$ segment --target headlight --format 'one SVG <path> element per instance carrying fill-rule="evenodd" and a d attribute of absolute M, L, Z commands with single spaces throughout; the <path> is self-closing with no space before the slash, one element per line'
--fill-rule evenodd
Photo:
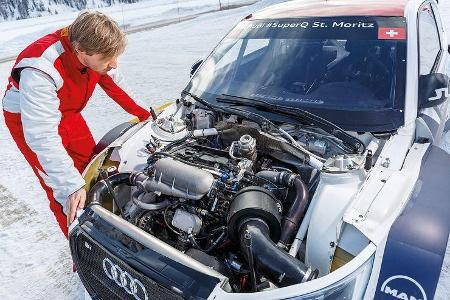
<path fill-rule="evenodd" d="M 329 299 L 362 299 L 365 292 L 372 268 L 376 248 L 373 244 L 369 244 L 362 252 L 346 265 L 328 275 L 308 283 L 323 286 L 327 281 L 331 281 L 328 286 L 306 293 L 301 296 L 286 298 L 286 300 L 308 300 L 312 299 L 316 300 Z"/>

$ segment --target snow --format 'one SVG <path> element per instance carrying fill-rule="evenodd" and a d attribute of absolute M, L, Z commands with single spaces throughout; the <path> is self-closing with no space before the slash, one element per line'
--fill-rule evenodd
<path fill-rule="evenodd" d="M 83 299 L 82 286 L 76 274 L 72 272 L 72 264 L 67 241 L 60 231 L 48 206 L 48 202 L 34 175 L 16 147 L 4 125 L 3 114 L 0 118 L 0 222 L 0 294 L 0 299 Z M 130 84 L 136 97 L 149 105 L 156 105 L 176 99 L 189 79 L 190 66 L 197 60 L 206 57 L 211 50 L 234 24 L 248 14 L 266 5 L 282 1 L 272 0 L 264 0 L 248 7 L 202 15 L 194 20 L 183 22 L 154 30 L 137 33 L 128 36 L 128 47 L 121 59 L 121 69 Z M 8 51 L 16 50 L 38 36 L 68 23 L 77 13 L 0 23 L 0 57 Z M 125 23 L 137 25 L 158 20 L 168 19 L 178 16 L 177 4 L 182 5 L 186 13 L 194 13 L 210 9 L 218 1 L 200 0 L 167 1 L 155 0 L 151 2 L 137 3 L 135 7 L 127 6 Z M 101 91 L 96 91 L 90 103 L 83 113 L 97 140 L 112 127 L 130 119 L 129 115 L 122 110 Z M 443 267 L 445 272 L 440 283 L 436 299 L 447 299 L 446 295 L 450 288 L 450 262 L 446 261 Z M 0 64 L 0 95 L 3 95 L 7 77 L 13 62 Z M 104 10 L 120 21 L 122 17 L 116 6 Z M 445 2 L 442 7 L 445 21 L 450 19 L 450 3 Z M 446 140 L 446 149 L 450 152 L 450 134 Z M 450 21 L 445 24 L 450 29 Z"/>
<path fill-rule="evenodd" d="M 183 17 L 215 10 L 219 10 L 219 0 L 154 0 L 152 1 L 146 1 L 130 4 L 117 5 L 96 9 L 109 15 L 125 28 L 133 27 L 153 22 Z M 63 13 L 35 18 L 5 22 L 0 22 L 0 58 L 6 57 L 17 54 L 21 50 L 37 38 L 46 34 L 53 32 L 57 29 L 68 25 L 80 12 L 76 10 L 67 10 Z M 221 0 L 222 6 L 250 4 L 256 2 L 256 0 Z"/>

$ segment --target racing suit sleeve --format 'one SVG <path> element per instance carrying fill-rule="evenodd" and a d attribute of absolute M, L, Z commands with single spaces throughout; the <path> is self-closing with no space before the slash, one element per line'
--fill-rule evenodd
<path fill-rule="evenodd" d="M 144 108 L 145 106 L 132 99 L 129 94 L 124 91 L 124 79 L 122 75 L 116 70 L 118 69 L 114 69 L 107 73 L 109 74 L 102 75 L 100 79 L 99 84 L 109 97 L 110 97 L 126 111 L 129 113 L 138 117 L 141 122 L 149 118 L 150 114 L 148 110 Z"/>
<path fill-rule="evenodd" d="M 61 113 L 59 109 L 60 102 L 58 98 L 55 84 L 51 78 L 46 74 L 38 70 L 29 68 L 25 68 L 21 73 L 19 89 L 20 97 L 20 108 L 23 131 L 26 143 L 35 154 L 43 170 L 38 170 L 46 185 L 52 189 L 54 198 L 63 206 L 63 210 L 67 215 L 67 200 L 70 195 L 85 185 L 84 179 L 75 167 L 72 159 L 68 154 L 63 145 L 61 136 L 59 134 L 58 128 L 61 118 Z"/>

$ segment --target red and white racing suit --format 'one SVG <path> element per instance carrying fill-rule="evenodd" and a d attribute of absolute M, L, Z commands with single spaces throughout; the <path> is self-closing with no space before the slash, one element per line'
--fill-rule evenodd
<path fill-rule="evenodd" d="M 67 237 L 68 231 L 66 214 L 68 196 L 84 186 L 85 182 L 81 175 L 90 160 L 95 144 L 94 140 L 81 113 L 98 83 L 111 98 L 129 113 L 138 117 L 141 121 L 147 119 L 150 114 L 146 109 L 135 102 L 120 86 L 117 74 L 108 74 L 102 75 L 82 65 L 74 53 L 68 38 L 68 32 L 66 28 L 43 37 L 30 45 L 20 53 L 12 70 L 3 100 L 3 110 L 6 124 L 16 144 L 32 168 L 49 199 L 51 208 L 62 231 Z"/>

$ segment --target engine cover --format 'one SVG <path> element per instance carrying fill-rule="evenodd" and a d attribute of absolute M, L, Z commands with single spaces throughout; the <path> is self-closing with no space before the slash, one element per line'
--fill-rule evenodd
<path fill-rule="evenodd" d="M 131 177 L 132 182 L 147 192 L 154 192 L 187 199 L 198 200 L 208 193 L 214 181 L 214 178 L 212 174 L 201 169 L 169 158 L 161 158 L 154 165 L 154 170 L 152 178 L 143 173 L 138 173 Z"/>

